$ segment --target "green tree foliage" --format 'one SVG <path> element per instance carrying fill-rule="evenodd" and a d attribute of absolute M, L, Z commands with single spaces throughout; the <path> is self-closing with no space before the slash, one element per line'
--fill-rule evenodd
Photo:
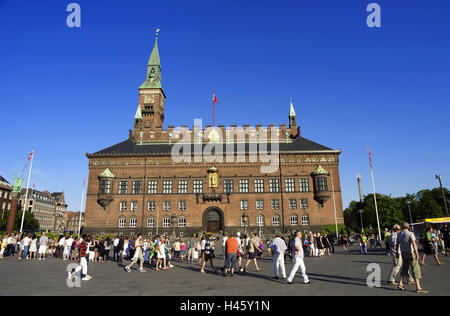
<path fill-rule="evenodd" d="M 25 212 L 25 216 L 23 225 L 23 229 L 25 230 L 29 230 L 34 231 L 39 230 L 39 223 L 31 212 Z M 14 231 L 19 231 L 20 229 L 22 217 L 22 210 L 17 210 L 14 226 Z M 0 231 L 6 231 L 9 214 L 9 212 L 5 212 L 4 217 L 3 219 L 0 219 Z"/>
<path fill-rule="evenodd" d="M 443 204 L 442 194 L 440 188 L 436 188 L 431 190 L 422 190 L 415 194 L 407 194 L 406 197 L 392 197 L 389 195 L 376 194 L 381 229 L 390 228 L 395 224 L 399 224 L 405 221 L 410 222 L 410 216 L 407 201 L 410 201 L 411 215 L 413 223 L 428 218 L 433 218 L 446 216 Z M 375 207 L 373 194 L 365 196 L 363 203 L 351 201 L 349 205 L 344 212 L 345 225 L 355 231 L 361 231 L 361 223 L 359 210 L 363 209 L 363 222 L 366 232 L 368 227 L 372 225 L 372 230 L 377 231 L 377 225 Z M 450 192 L 445 188 L 445 194 L 448 199 L 450 196 Z"/>

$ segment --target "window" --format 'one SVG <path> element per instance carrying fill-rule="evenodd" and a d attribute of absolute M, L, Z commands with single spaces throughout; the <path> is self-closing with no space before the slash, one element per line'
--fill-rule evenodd
<path fill-rule="evenodd" d="M 188 185 L 186 180 L 181 180 L 179 181 L 178 182 L 178 194 L 187 194 L 187 187 Z"/>
<path fill-rule="evenodd" d="M 309 182 L 308 178 L 300 178 L 299 181 L 299 191 L 302 192 L 308 192 L 309 190 Z"/>
<path fill-rule="evenodd" d="M 127 203 L 126 201 L 122 201 L 118 204 L 120 204 L 120 211 L 126 211 L 127 207 Z"/>
<path fill-rule="evenodd" d="M 102 194 L 110 194 L 110 190 L 111 182 L 110 180 L 101 180 L 100 182 L 99 193 Z"/>
<path fill-rule="evenodd" d="M 269 180 L 270 188 L 270 192 L 277 193 L 275 192 L 279 192 L 279 179 L 271 179 Z"/>
<path fill-rule="evenodd" d="M 123 228 L 126 227 L 126 218 L 122 217 L 118 219 L 120 220 L 119 221 L 118 226 L 119 228 Z"/>
<path fill-rule="evenodd" d="M 264 216 L 260 215 L 257 217 L 257 226 L 260 227 L 264 226 Z"/>
<path fill-rule="evenodd" d="M 255 187 L 255 192 L 258 193 L 263 193 L 264 191 L 264 180 L 262 179 L 255 179 L 254 183 Z"/>
<path fill-rule="evenodd" d="M 303 215 L 301 218 L 301 224 L 304 225 L 309 225 L 309 216 L 307 215 Z"/>
<path fill-rule="evenodd" d="M 241 179 L 243 180 L 239 180 L 239 192 L 242 193 L 248 193 L 249 191 L 249 184 L 247 179 Z"/>
<path fill-rule="evenodd" d="M 327 182 L 327 178 L 325 177 L 318 177 L 316 180 L 316 188 L 318 192 L 327 191 L 328 191 Z"/>
<path fill-rule="evenodd" d="M 126 181 L 120 181 L 119 184 L 119 189 L 118 193 L 121 194 L 127 194 L 128 192 L 128 182 Z"/>
<path fill-rule="evenodd" d="M 292 209 L 297 209 L 297 203 L 295 199 L 290 199 L 289 202 L 289 208 Z"/>
<path fill-rule="evenodd" d="M 170 180 L 167 180 L 163 181 L 163 194 L 172 194 L 172 181 Z"/>
<path fill-rule="evenodd" d="M 262 200 L 256 200 L 256 209 L 259 210 L 263 210 L 264 208 L 264 201 Z"/>
<path fill-rule="evenodd" d="M 155 209 L 155 201 L 149 201 L 148 204 L 148 211 L 154 211 Z"/>
<path fill-rule="evenodd" d="M 178 205 L 179 205 L 178 209 L 180 210 L 178 211 L 185 211 L 186 209 L 186 201 L 182 200 L 184 201 L 179 201 Z"/>
<path fill-rule="evenodd" d="M 132 194 L 141 194 L 141 181 L 133 181 L 132 186 Z"/>
<path fill-rule="evenodd" d="M 298 219 L 297 215 L 294 215 L 290 216 L 290 225 L 293 226 L 297 226 L 298 224 Z"/>
<path fill-rule="evenodd" d="M 280 226 L 280 216 L 276 215 L 272 217 L 272 226 Z"/>
<path fill-rule="evenodd" d="M 171 221 L 169 217 L 164 217 L 163 220 L 163 227 L 166 227 L 164 228 L 170 227 L 170 221 Z"/>
<path fill-rule="evenodd" d="M 203 193 L 203 181 L 201 180 L 194 180 L 193 183 L 193 193 L 196 194 L 198 193 L 199 194 Z"/>
<path fill-rule="evenodd" d="M 148 194 L 157 194 L 157 180 L 149 180 L 148 183 Z"/>
<path fill-rule="evenodd" d="M 307 209 L 308 207 L 308 200 L 306 199 L 302 199 L 300 200 L 301 206 L 302 209 Z"/>
<path fill-rule="evenodd" d="M 284 180 L 286 181 L 285 182 L 286 192 L 295 192 L 295 183 L 293 178 L 288 178 Z"/>
<path fill-rule="evenodd" d="M 138 202 L 136 201 L 132 201 L 131 204 L 131 211 L 137 211 L 138 209 Z"/>
<path fill-rule="evenodd" d="M 179 217 L 178 220 L 178 227 L 186 227 L 186 219 L 183 215 L 182 217 Z"/>
<path fill-rule="evenodd" d="M 170 211 L 171 205 L 170 206 L 170 201 L 164 201 L 163 204 L 163 211 Z"/>
<path fill-rule="evenodd" d="M 276 200 L 272 200 L 272 209 L 274 210 L 278 210 L 279 208 L 279 200 L 275 199 Z"/>
<path fill-rule="evenodd" d="M 247 210 L 248 208 L 248 200 L 241 200 L 240 203 L 241 210 Z"/>
<path fill-rule="evenodd" d="M 151 218 L 147 218 L 147 227 L 150 228 L 154 227 L 155 226 L 155 222 L 153 217 L 149 217 Z"/>
<path fill-rule="evenodd" d="M 227 193 L 233 193 L 234 191 L 234 187 L 233 180 L 224 180 L 224 192 Z"/>
<path fill-rule="evenodd" d="M 132 217 L 131 219 L 130 217 L 130 228 L 134 228 L 137 227 L 137 219 L 136 217 Z"/>

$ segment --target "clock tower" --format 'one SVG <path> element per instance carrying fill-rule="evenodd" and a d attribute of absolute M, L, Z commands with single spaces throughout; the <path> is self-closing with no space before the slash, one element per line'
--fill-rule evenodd
<path fill-rule="evenodd" d="M 150 140 L 148 135 L 150 131 L 161 131 L 163 126 L 164 116 L 165 95 L 161 83 L 161 68 L 158 47 L 158 28 L 156 35 L 156 39 L 147 67 L 147 73 L 145 81 L 139 88 L 139 103 L 134 122 L 134 129 L 133 138 L 139 142 Z"/>

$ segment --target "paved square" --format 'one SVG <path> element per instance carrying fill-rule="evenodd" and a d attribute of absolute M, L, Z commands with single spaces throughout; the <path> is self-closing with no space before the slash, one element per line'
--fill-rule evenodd
<path fill-rule="evenodd" d="M 205 296 L 212 295 L 229 296 L 238 295 L 261 296 L 296 295 L 375 295 L 379 296 L 400 295 L 416 295 L 414 286 L 407 286 L 407 292 L 401 292 L 396 287 L 388 286 L 386 281 L 390 272 L 392 258 L 381 251 L 364 256 L 359 253 L 356 247 L 351 248 L 351 253 L 345 253 L 337 246 L 335 255 L 326 256 L 322 259 L 306 257 L 305 262 L 312 285 L 304 285 L 299 272 L 294 280 L 294 285 L 288 285 L 281 280 L 273 280 L 273 271 L 272 258 L 266 256 L 259 261 L 262 271 L 256 273 L 252 264 L 247 274 L 237 274 L 233 277 L 224 277 L 219 273 L 213 274 L 207 265 L 206 274 L 201 274 L 199 264 L 173 263 L 175 267 L 168 271 L 157 271 L 147 267 L 147 273 L 138 273 L 134 265 L 132 272 L 127 273 L 115 262 L 89 263 L 89 274 L 94 278 L 89 281 L 82 281 L 80 288 L 69 288 L 66 284 L 66 267 L 69 262 L 54 258 L 49 258 L 45 261 L 17 260 L 17 256 L 0 259 L 0 295 L 148 295 Z M 444 266 L 437 266 L 431 257 L 427 259 L 429 266 L 421 267 L 423 276 L 423 287 L 429 291 L 428 295 L 450 295 L 449 275 L 450 269 L 450 257 L 440 256 Z M 365 283 L 370 272 L 365 272 L 369 263 L 378 263 L 381 268 L 382 283 L 380 288 L 369 288 Z M 223 266 L 223 259 L 220 255 L 214 260 L 217 266 Z M 288 259 L 286 263 L 286 273 L 290 272 L 292 264 Z"/>

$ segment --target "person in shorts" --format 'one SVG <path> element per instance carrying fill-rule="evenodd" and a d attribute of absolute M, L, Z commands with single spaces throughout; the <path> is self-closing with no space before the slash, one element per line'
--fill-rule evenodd
<path fill-rule="evenodd" d="M 209 234 L 205 240 L 204 247 L 203 253 L 204 251 L 204 258 L 201 269 L 200 273 L 205 273 L 204 269 L 207 262 L 210 261 L 211 267 L 213 270 L 215 274 L 216 272 L 216 268 L 214 267 L 213 260 L 213 255 L 212 251 L 213 243 Z"/>
<path fill-rule="evenodd" d="M 418 261 L 420 257 L 419 256 L 417 244 L 415 235 L 410 230 L 410 225 L 406 222 L 402 226 L 402 231 L 398 234 L 397 238 L 396 251 L 396 257 L 399 258 L 401 252 L 402 261 L 401 275 L 398 287 L 400 290 L 405 291 L 403 284 L 404 278 L 408 277 L 408 273 L 410 268 L 412 271 L 412 275 L 414 279 L 416 286 L 416 293 L 429 293 L 420 286 L 420 279 L 422 279 L 419 263 Z"/>

